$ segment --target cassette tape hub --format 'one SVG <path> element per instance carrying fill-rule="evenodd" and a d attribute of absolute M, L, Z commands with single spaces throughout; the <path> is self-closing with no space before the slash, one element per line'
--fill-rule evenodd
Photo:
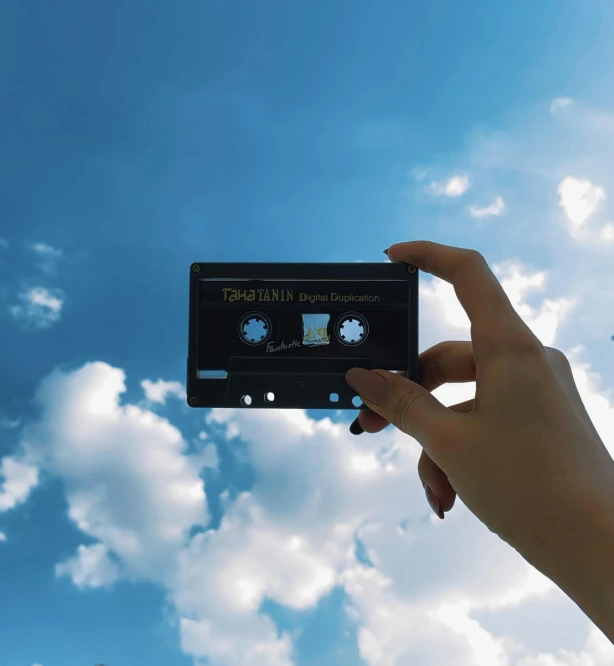
<path fill-rule="evenodd" d="M 402 263 L 303 264 L 281 263 L 193 263 L 190 269 L 189 330 L 186 391 L 189 405 L 193 407 L 356 409 L 362 405 L 345 381 L 345 373 L 352 367 L 405 371 L 413 381 L 418 381 L 418 271 L 412 266 Z"/>

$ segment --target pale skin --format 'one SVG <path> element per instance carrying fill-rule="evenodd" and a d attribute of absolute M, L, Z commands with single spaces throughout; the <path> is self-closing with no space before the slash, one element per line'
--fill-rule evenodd
<path fill-rule="evenodd" d="M 416 439 L 423 448 L 417 469 L 433 510 L 442 518 L 453 507 L 456 496 L 490 529 L 563 590 L 614 644 L 614 462 L 592 423 L 579 394 L 566 356 L 557 349 L 544 347 L 518 315 L 482 255 L 474 251 L 423 241 L 395 244 L 388 249 L 389 260 L 406 262 L 451 283 L 470 320 L 472 342 L 443 342 L 420 354 L 420 385 L 390 371 L 351 369 L 345 377 L 369 409 L 362 411 L 351 431 L 375 433 L 392 424 Z M 443 384 L 476 381 L 476 398 L 448 408 L 430 393 Z"/>

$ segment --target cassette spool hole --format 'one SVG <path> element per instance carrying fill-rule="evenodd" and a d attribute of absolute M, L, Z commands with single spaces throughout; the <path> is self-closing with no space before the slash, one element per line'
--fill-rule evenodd
<path fill-rule="evenodd" d="M 256 313 L 252 313 L 244 316 L 241 320 L 239 326 L 239 334 L 242 340 L 248 344 L 253 345 L 257 345 L 263 343 L 270 336 L 271 330 L 270 322 L 266 316 Z"/>
<path fill-rule="evenodd" d="M 268 402 L 273 402 L 275 399 L 275 394 L 272 392 L 267 392 L 265 395 L 265 401 Z"/>
<path fill-rule="evenodd" d="M 352 403 L 355 407 L 359 407 L 363 404 L 362 401 L 358 395 L 357 395 L 352 398 Z"/>
<path fill-rule="evenodd" d="M 241 404 L 245 406 L 250 406 L 252 402 L 252 400 L 251 396 L 247 395 L 243 395 L 241 398 Z"/>
<path fill-rule="evenodd" d="M 339 340 L 343 344 L 352 346 L 361 344 L 367 337 L 369 329 L 368 323 L 365 317 L 357 313 L 348 313 L 339 319 L 336 326 L 336 333 Z"/>
<path fill-rule="evenodd" d="M 339 395 L 336 393 L 331 393 L 329 397 L 330 401 L 333 402 L 338 402 L 339 400 Z"/>

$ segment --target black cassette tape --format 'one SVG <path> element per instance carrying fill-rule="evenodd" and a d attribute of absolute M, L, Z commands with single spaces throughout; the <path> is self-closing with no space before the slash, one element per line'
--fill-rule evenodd
<path fill-rule="evenodd" d="M 345 380 L 345 372 L 354 367 L 403 371 L 414 381 L 418 383 L 418 270 L 405 263 L 300 264 L 284 263 L 193 263 L 190 270 L 189 321 L 189 346 L 187 364 L 187 400 L 191 407 L 358 409 L 362 404 Z"/>

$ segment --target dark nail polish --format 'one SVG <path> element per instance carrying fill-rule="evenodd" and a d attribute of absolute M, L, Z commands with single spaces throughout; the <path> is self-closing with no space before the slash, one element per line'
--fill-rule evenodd
<path fill-rule="evenodd" d="M 382 252 L 384 252 L 384 254 L 388 255 L 388 249 L 386 249 Z"/>
<path fill-rule="evenodd" d="M 351 424 L 349 428 L 350 432 L 354 435 L 358 435 L 363 434 L 364 430 L 360 424 L 358 418 L 356 418 Z"/>
<path fill-rule="evenodd" d="M 440 519 L 444 519 L 445 515 L 442 509 L 441 509 L 439 501 L 432 491 L 429 486 L 425 484 L 424 486 L 427 499 L 428 502 L 433 511 L 437 514 Z"/>

